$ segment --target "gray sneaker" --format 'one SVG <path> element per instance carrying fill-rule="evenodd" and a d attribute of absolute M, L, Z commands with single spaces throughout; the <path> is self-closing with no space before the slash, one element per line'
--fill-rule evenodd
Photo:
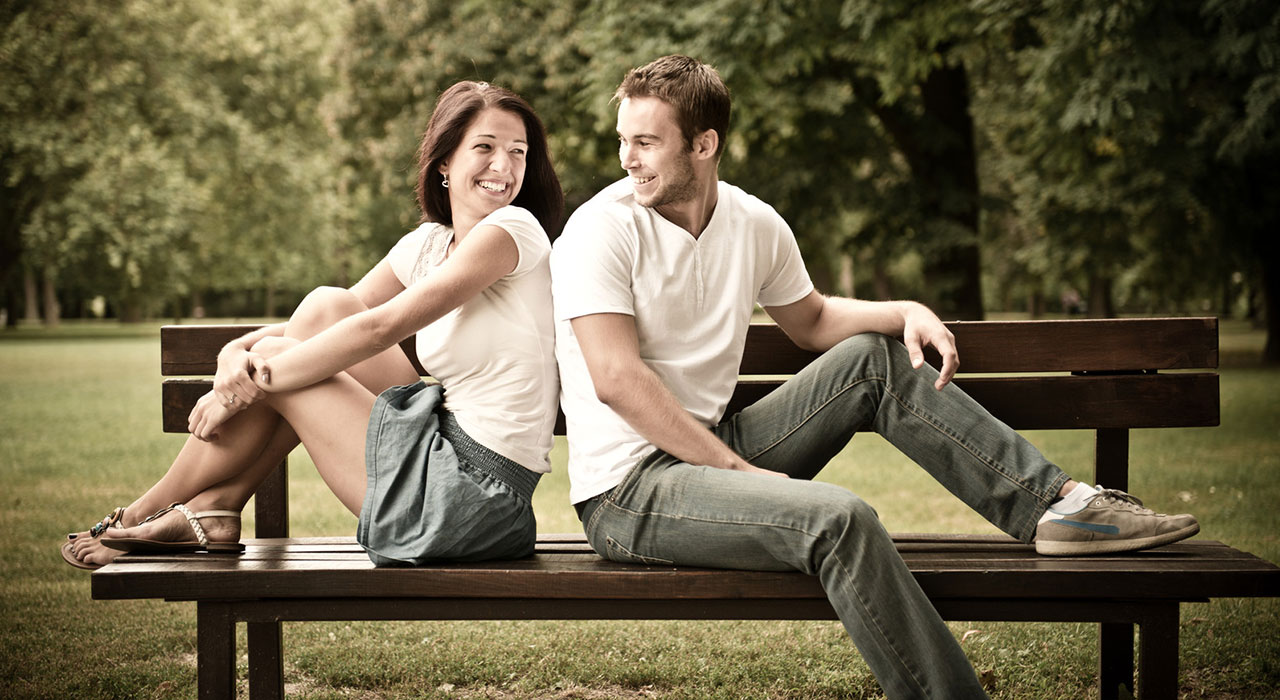
<path fill-rule="evenodd" d="M 1037 554 L 1060 556 L 1100 554 L 1134 551 L 1170 544 L 1194 535 L 1199 531 L 1199 524 L 1193 516 L 1187 514 L 1171 515 L 1157 513 L 1144 507 L 1139 499 L 1123 491 L 1099 487 L 1098 492 L 1085 506 L 1076 512 L 1063 514 L 1050 509 L 1042 517 L 1037 526 L 1035 542 Z"/>

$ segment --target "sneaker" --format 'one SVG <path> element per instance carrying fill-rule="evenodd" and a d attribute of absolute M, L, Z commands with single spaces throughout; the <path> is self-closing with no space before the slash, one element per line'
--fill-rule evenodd
<path fill-rule="evenodd" d="M 1160 514 L 1144 507 L 1139 499 L 1125 492 L 1099 486 L 1084 506 L 1067 513 L 1058 512 L 1052 507 L 1042 516 L 1037 526 L 1035 544 L 1037 553 L 1044 555 L 1069 556 L 1135 551 L 1170 544 L 1194 535 L 1199 531 L 1199 523 L 1189 514 L 1170 515 Z"/>

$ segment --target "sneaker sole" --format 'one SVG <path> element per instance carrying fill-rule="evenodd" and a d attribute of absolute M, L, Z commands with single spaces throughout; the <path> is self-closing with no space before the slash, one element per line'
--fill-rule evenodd
<path fill-rule="evenodd" d="M 1170 544 L 1185 539 L 1198 533 L 1200 528 L 1197 523 L 1182 529 L 1156 536 L 1135 539 L 1080 541 L 1036 541 L 1035 546 L 1037 554 L 1049 556 L 1064 556 L 1106 554 L 1137 551 Z"/>

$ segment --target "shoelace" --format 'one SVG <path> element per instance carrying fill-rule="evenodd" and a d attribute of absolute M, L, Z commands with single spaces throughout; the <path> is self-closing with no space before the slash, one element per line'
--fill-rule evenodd
<path fill-rule="evenodd" d="M 1122 508 L 1139 513 L 1153 513 L 1155 512 L 1145 507 L 1140 499 L 1126 492 L 1115 489 L 1108 489 L 1098 486 L 1099 493 L 1094 498 L 1102 497 L 1106 502 L 1115 502 Z"/>

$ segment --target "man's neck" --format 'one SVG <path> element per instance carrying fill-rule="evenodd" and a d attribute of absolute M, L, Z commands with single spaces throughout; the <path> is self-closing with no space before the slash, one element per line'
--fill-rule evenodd
<path fill-rule="evenodd" d="M 655 210 L 666 219 L 685 230 L 697 239 L 705 229 L 714 213 L 718 198 L 718 182 L 715 172 L 708 179 L 704 179 L 700 194 L 688 201 L 656 207 Z"/>

